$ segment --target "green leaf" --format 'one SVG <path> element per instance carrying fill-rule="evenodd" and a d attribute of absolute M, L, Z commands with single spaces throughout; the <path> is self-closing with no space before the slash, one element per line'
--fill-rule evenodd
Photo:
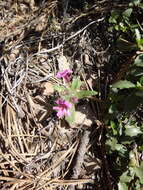
<path fill-rule="evenodd" d="M 54 89 L 60 93 L 61 92 L 65 90 L 66 88 L 63 86 L 56 85 L 55 84 Z"/>
<path fill-rule="evenodd" d="M 75 78 L 74 78 L 72 82 L 71 87 L 72 90 L 76 90 L 79 89 L 82 83 L 79 77 Z"/>
<path fill-rule="evenodd" d="M 143 87 L 143 75 L 140 79 L 140 83 Z"/>
<path fill-rule="evenodd" d="M 106 145 L 110 146 L 110 149 L 113 151 L 117 151 L 123 154 L 127 151 L 126 150 L 124 146 L 120 144 L 118 144 L 118 142 L 116 138 L 111 137 L 111 138 L 106 141 Z"/>
<path fill-rule="evenodd" d="M 128 186 L 124 183 L 119 182 L 118 185 L 118 190 L 128 190 Z"/>
<path fill-rule="evenodd" d="M 125 80 L 119 80 L 121 81 L 117 82 L 110 87 L 114 88 L 125 89 L 131 88 L 135 88 L 136 86 L 136 85 L 129 81 Z"/>
<path fill-rule="evenodd" d="M 140 3 L 139 7 L 142 9 L 143 9 L 143 3 Z"/>
<path fill-rule="evenodd" d="M 75 108 L 75 107 L 74 104 L 70 110 L 71 115 L 70 116 L 66 116 L 65 119 L 69 124 L 73 124 L 75 120 L 75 113 L 76 115 Z"/>
<path fill-rule="evenodd" d="M 134 173 L 135 175 L 135 172 L 133 168 L 138 165 L 138 160 L 137 160 L 135 152 L 132 150 L 129 152 L 129 159 L 130 159 L 129 163 L 130 169 L 130 173 Z"/>
<path fill-rule="evenodd" d="M 117 133 L 116 125 L 114 121 L 111 121 L 110 124 L 111 127 L 113 132 L 113 135 L 117 135 L 118 131 Z"/>
<path fill-rule="evenodd" d="M 76 92 L 75 96 L 80 99 L 91 96 L 96 95 L 97 95 L 97 92 L 95 91 L 82 90 L 78 92 Z"/>
<path fill-rule="evenodd" d="M 132 75 L 137 76 L 142 76 L 143 74 L 143 68 L 139 67 L 135 67 L 137 68 L 133 68 L 131 72 Z"/>
<path fill-rule="evenodd" d="M 132 0 L 130 4 L 128 5 L 131 6 L 139 6 L 141 1 L 139 0 Z"/>
<path fill-rule="evenodd" d="M 109 114 L 115 114 L 117 112 L 117 108 L 115 104 L 111 104 L 108 111 Z"/>
<path fill-rule="evenodd" d="M 141 67 L 143 67 L 143 54 L 141 54 L 137 56 L 134 62 L 134 65 Z"/>
<path fill-rule="evenodd" d="M 132 179 L 134 176 L 130 176 L 129 173 L 130 175 L 129 170 L 127 170 L 127 171 L 123 173 L 120 177 L 120 182 L 123 183 L 129 183 Z"/>
<path fill-rule="evenodd" d="M 113 152 L 114 151 L 116 150 L 117 140 L 118 139 L 116 139 L 112 137 L 106 141 L 106 145 L 110 146 L 110 148 Z"/>
<path fill-rule="evenodd" d="M 136 40 L 139 41 L 140 41 L 141 37 L 139 30 L 136 28 L 135 30 Z"/>
<path fill-rule="evenodd" d="M 142 49 L 142 44 L 141 35 L 138 29 L 136 28 L 135 30 L 136 40 L 138 47 L 138 48 Z"/>
<path fill-rule="evenodd" d="M 138 80 L 136 86 L 138 89 L 142 89 L 142 86 L 140 82 Z"/>
<path fill-rule="evenodd" d="M 132 13 L 133 9 L 131 8 L 129 8 L 123 12 L 123 16 L 126 17 L 130 17 Z"/>
<path fill-rule="evenodd" d="M 126 126 L 125 133 L 126 135 L 131 137 L 136 136 L 139 134 L 142 134 L 142 132 L 139 127 L 138 127 L 134 125 L 126 125 L 125 128 Z"/>
<path fill-rule="evenodd" d="M 118 17 L 119 19 L 120 13 L 117 11 L 113 11 L 112 10 L 111 15 L 109 19 L 109 23 L 111 23 L 116 24 L 117 22 Z"/>
<path fill-rule="evenodd" d="M 143 167 L 135 167 L 132 169 L 134 169 L 136 176 L 140 179 L 140 183 L 143 184 Z"/>

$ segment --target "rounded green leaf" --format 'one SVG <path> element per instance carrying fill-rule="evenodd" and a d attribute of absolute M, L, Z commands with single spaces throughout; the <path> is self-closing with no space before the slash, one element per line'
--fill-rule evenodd
<path fill-rule="evenodd" d="M 140 84 L 143 85 L 143 75 L 140 79 Z"/>
<path fill-rule="evenodd" d="M 110 87 L 114 88 L 125 89 L 131 88 L 135 88 L 137 86 L 135 84 L 129 81 L 125 80 L 121 80 L 115 83 Z"/>
<path fill-rule="evenodd" d="M 134 65 L 141 67 L 143 67 L 143 54 L 141 54 L 137 56 L 134 62 Z"/>
<path fill-rule="evenodd" d="M 79 89 L 82 83 L 79 77 L 75 78 L 74 78 L 72 82 L 71 87 L 72 90 L 76 90 Z"/>
<path fill-rule="evenodd" d="M 78 92 L 76 92 L 76 97 L 80 99 L 91 96 L 96 95 L 97 95 L 97 92 L 95 91 L 82 90 Z"/>
<path fill-rule="evenodd" d="M 143 167 L 134 167 L 134 172 L 135 170 L 136 175 L 140 180 L 141 184 L 143 184 Z"/>
<path fill-rule="evenodd" d="M 133 9 L 131 8 L 129 8 L 123 12 L 123 16 L 126 17 L 130 17 L 132 13 Z"/>
<path fill-rule="evenodd" d="M 118 185 L 118 190 L 128 190 L 128 186 L 124 183 L 119 182 Z"/>
<path fill-rule="evenodd" d="M 133 137 L 133 136 L 137 136 L 137 135 L 142 133 L 142 132 L 139 127 L 135 126 L 136 125 L 132 125 L 130 126 L 126 126 L 125 134 L 128 136 Z"/>
<path fill-rule="evenodd" d="M 64 86 L 56 85 L 55 84 L 54 89 L 60 93 L 61 92 L 65 90 L 66 88 Z"/>

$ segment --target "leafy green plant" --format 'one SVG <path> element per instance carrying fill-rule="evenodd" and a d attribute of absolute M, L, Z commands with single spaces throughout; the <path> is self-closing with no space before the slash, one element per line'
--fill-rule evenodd
<path fill-rule="evenodd" d="M 113 10 L 111 13 L 111 17 L 110 15 L 109 20 L 110 26 L 108 30 L 111 32 L 114 32 L 118 36 L 117 41 L 117 46 L 119 50 L 123 51 L 142 50 L 143 50 L 143 37 L 142 32 L 143 30 L 141 25 L 138 20 L 139 19 L 134 19 L 135 15 L 134 13 L 135 13 L 134 9 L 138 8 L 139 9 L 143 9 L 143 5 L 140 0 L 132 0 L 129 4 L 128 9 L 127 7 L 124 11 L 122 10 Z"/>
<path fill-rule="evenodd" d="M 76 112 L 75 106 L 78 102 L 81 99 L 92 96 L 97 94 L 97 92 L 96 91 L 84 90 L 81 89 L 82 83 L 79 77 L 74 77 L 71 81 L 71 76 L 69 75 L 73 72 L 70 70 L 66 70 L 62 72 L 59 72 L 57 75 L 58 78 L 63 78 L 64 82 L 63 80 L 64 83 L 60 84 L 55 86 L 55 90 L 58 91 L 60 98 L 60 99 L 56 101 L 57 104 L 59 104 L 52 109 L 55 109 L 57 111 L 57 115 L 59 118 L 63 118 L 65 116 L 66 121 L 71 124 L 74 123 L 75 116 Z"/>
<path fill-rule="evenodd" d="M 135 11 L 139 11 L 143 9 L 143 5 L 141 0 L 132 0 L 129 5 L 125 10 L 113 10 L 109 19 L 110 26 L 108 30 L 116 35 L 116 48 L 118 52 L 134 52 L 134 60 L 123 78 L 110 86 L 110 92 L 108 98 L 107 115 L 106 113 L 105 122 L 107 126 L 106 141 L 106 147 L 108 158 L 112 163 L 112 171 L 115 175 L 117 181 L 117 185 L 119 190 L 140 190 L 143 186 L 143 146 L 142 142 L 143 136 L 143 124 L 141 118 L 139 121 L 136 117 L 136 113 L 138 109 L 143 102 L 143 40 L 143 30 L 138 18 L 135 17 L 136 13 Z M 111 64 L 115 64 L 114 62 Z"/>

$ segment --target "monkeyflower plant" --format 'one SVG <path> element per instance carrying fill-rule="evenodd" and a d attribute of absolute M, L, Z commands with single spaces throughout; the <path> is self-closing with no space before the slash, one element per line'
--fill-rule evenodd
<path fill-rule="evenodd" d="M 80 79 L 80 77 L 74 77 L 73 79 L 72 75 L 73 71 L 69 69 L 67 69 L 65 70 L 57 73 L 56 77 L 63 80 L 63 83 L 61 83 L 57 85 L 54 87 L 57 92 L 58 90 L 59 95 L 59 99 L 56 100 L 56 104 L 53 108 L 57 113 L 57 117 L 61 119 L 64 118 L 65 118 L 67 122 L 71 124 L 74 123 L 75 113 L 76 115 L 75 106 L 78 102 L 80 99 L 91 96 L 96 95 L 97 93 L 96 91 L 84 90 L 81 89 L 82 82 Z"/>

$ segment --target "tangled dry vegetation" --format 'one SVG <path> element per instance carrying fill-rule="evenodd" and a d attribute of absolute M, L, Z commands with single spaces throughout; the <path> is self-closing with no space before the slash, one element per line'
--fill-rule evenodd
<path fill-rule="evenodd" d="M 104 139 L 102 139 L 103 130 L 100 103 L 106 96 L 106 88 L 102 90 L 109 82 L 103 68 L 109 58 L 109 43 L 110 37 L 106 31 L 106 16 L 111 8 L 112 2 L 104 1 L 96 1 L 92 0 L 88 1 L 67 1 L 49 0 L 37 1 L 39 0 L 10 0 L 4 1 L 0 0 L 0 41 L 1 45 L 0 58 L 0 119 L 0 189 L 5 190 L 23 190 L 74 189 L 91 189 L 95 187 L 102 190 L 105 185 L 110 187 L 111 184 L 109 172 L 104 150 Z M 97 100 L 93 98 L 89 100 L 81 101 L 78 109 L 84 117 L 85 121 L 89 120 L 90 125 L 86 124 L 78 118 L 78 126 L 70 127 L 63 121 L 58 120 L 52 108 L 57 95 L 54 91 L 53 85 L 60 82 L 54 76 L 62 67 L 69 67 L 74 71 L 74 75 L 79 75 L 86 85 L 86 88 L 91 90 L 96 88 L 101 94 L 101 98 Z"/>

